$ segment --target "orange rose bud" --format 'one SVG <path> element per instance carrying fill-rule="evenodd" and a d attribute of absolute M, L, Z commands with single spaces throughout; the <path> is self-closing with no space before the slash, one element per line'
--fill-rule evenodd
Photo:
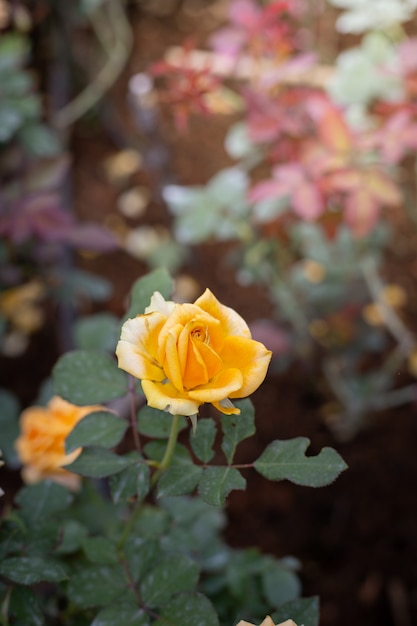
<path fill-rule="evenodd" d="M 16 451 L 23 466 L 22 475 L 24 482 L 31 484 L 46 479 L 51 479 L 75 490 L 79 487 L 80 477 L 62 468 L 71 463 L 81 454 L 81 447 L 69 454 L 65 454 L 65 440 L 77 423 L 84 417 L 93 412 L 103 410 L 103 406 L 77 406 L 66 401 L 58 396 L 54 396 L 45 407 L 37 406 L 30 407 L 22 412 L 20 420 L 20 435 L 15 443 Z"/>

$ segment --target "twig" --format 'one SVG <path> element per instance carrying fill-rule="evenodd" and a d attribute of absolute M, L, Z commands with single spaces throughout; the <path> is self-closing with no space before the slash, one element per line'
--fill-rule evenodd
<path fill-rule="evenodd" d="M 106 50 L 108 54 L 108 60 L 102 68 L 82 92 L 55 114 L 52 120 L 55 126 L 59 128 L 64 128 L 72 124 L 81 117 L 98 102 L 118 78 L 126 63 L 132 47 L 133 39 L 130 27 L 120 0 L 108 0 L 109 20 L 114 26 L 115 33 L 113 47 Z M 103 44 L 109 39 L 108 34 L 104 30 L 101 22 L 97 23 L 92 19 L 92 25 L 97 37 Z"/>

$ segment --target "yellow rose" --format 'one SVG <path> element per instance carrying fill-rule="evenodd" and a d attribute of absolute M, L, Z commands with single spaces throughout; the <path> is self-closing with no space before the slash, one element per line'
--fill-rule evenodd
<path fill-rule="evenodd" d="M 80 477 L 62 468 L 75 460 L 81 452 L 80 448 L 69 454 L 65 454 L 65 440 L 77 423 L 85 416 L 92 412 L 102 410 L 102 406 L 76 406 L 55 395 L 45 407 L 37 406 L 31 407 L 22 412 L 20 420 L 20 435 L 15 443 L 16 451 L 23 466 L 22 475 L 23 481 L 29 484 L 35 483 L 48 478 L 75 490 L 79 485 Z"/>
<path fill-rule="evenodd" d="M 253 340 L 246 322 L 232 309 L 221 304 L 208 289 L 192 304 L 179 304 L 165 300 L 159 292 L 155 292 L 144 314 L 126 321 L 122 328 L 121 337 L 116 350 L 119 367 L 142 381 L 142 387 L 148 402 L 149 406 L 176 414 L 187 416 L 197 415 L 200 404 L 212 403 L 221 413 L 236 414 L 240 412 L 231 402 L 229 398 L 243 398 L 255 391 L 264 379 L 272 353 L 261 343 Z"/>

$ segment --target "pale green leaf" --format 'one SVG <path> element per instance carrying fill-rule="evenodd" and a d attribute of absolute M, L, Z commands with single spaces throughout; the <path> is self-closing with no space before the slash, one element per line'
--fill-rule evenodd
<path fill-rule="evenodd" d="M 346 469 L 347 465 L 334 449 L 326 447 L 316 456 L 305 456 L 305 452 L 310 442 L 308 438 L 299 437 L 289 440 L 281 441 L 277 440 L 270 443 L 260 457 L 255 461 L 254 466 L 257 471 L 270 480 L 289 480 L 295 484 L 312 487 L 318 487 L 327 485 L 334 481 L 340 473 Z"/>
<path fill-rule="evenodd" d="M 226 466 L 224 467 L 209 467 L 204 469 L 199 483 L 198 490 L 199 494 L 204 501 L 214 506 L 222 506 L 229 493 L 233 490 L 244 490 L 246 486 L 246 481 L 236 468 Z"/>

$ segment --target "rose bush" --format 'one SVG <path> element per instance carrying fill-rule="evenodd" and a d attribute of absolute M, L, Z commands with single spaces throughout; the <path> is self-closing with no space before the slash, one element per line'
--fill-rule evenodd
<path fill-rule="evenodd" d="M 211 403 L 221 412 L 228 415 L 240 412 L 229 399 L 246 397 L 255 391 L 264 380 L 272 353 L 263 344 L 252 339 L 249 327 L 239 314 L 220 303 L 208 288 L 193 304 L 179 304 L 165 300 L 158 291 L 153 294 L 150 305 L 145 309 L 145 313 L 128 320 L 124 323 L 116 351 L 119 367 L 142 381 L 142 387 L 150 407 L 167 411 L 174 415 L 195 416 L 198 412 L 199 406 L 204 403 Z"/>
<path fill-rule="evenodd" d="M 88 414 L 102 409 L 102 406 L 77 406 L 57 396 L 53 396 L 46 407 L 40 406 L 34 406 L 27 409 L 21 414 L 20 423 L 20 435 L 14 444 L 22 466 L 22 478 L 27 484 L 35 483 L 48 478 L 62 484 L 70 489 L 77 489 L 80 481 L 80 476 L 63 469 L 63 466 L 71 463 L 80 455 L 81 447 L 68 454 L 65 453 L 65 440 L 77 423 Z"/>

